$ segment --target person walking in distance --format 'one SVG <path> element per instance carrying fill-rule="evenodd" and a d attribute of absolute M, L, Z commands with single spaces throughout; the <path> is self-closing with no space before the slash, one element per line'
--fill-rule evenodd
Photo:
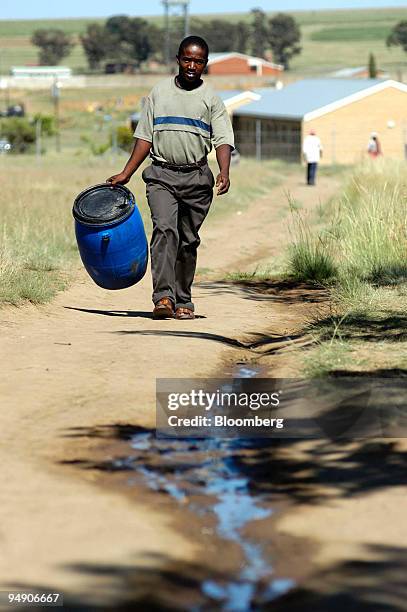
<path fill-rule="evenodd" d="M 199 230 L 209 210 L 212 200 L 215 181 L 207 162 L 207 154 L 215 147 L 219 172 L 216 179 L 217 195 L 227 194 L 230 186 L 229 172 L 231 153 L 234 148 L 234 136 L 229 116 L 222 101 L 201 77 L 208 60 L 208 45 L 201 37 L 189 36 L 181 42 L 177 56 L 178 72 L 176 77 L 169 77 L 157 84 L 146 99 L 139 122 L 134 133 L 136 140 L 132 153 L 122 172 L 109 178 L 110 184 L 126 184 L 149 154 L 153 163 L 143 171 L 142 176 L 145 183 L 153 227 L 150 246 L 154 304 L 153 317 L 159 319 L 173 317 L 180 319 L 191 319 L 195 318 L 191 290 L 196 268 L 197 250 L 200 243 Z"/>
<path fill-rule="evenodd" d="M 307 185 L 315 185 L 318 164 L 322 156 L 322 146 L 321 142 L 319 138 L 316 134 L 315 130 L 311 129 L 309 133 L 304 140 L 303 147 L 303 153 L 304 159 L 307 164 Z"/>
<path fill-rule="evenodd" d="M 382 151 L 380 142 L 378 136 L 377 132 L 373 132 L 370 134 L 370 138 L 368 144 L 367 151 L 369 155 L 372 159 L 376 159 L 378 157 L 382 155 Z"/>

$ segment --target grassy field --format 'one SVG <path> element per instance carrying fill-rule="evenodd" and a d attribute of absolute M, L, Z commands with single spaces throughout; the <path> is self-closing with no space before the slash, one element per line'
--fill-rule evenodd
<path fill-rule="evenodd" d="M 2 233 L 0 245 L 0 304 L 42 303 L 47 301 L 71 282 L 80 263 L 74 235 L 74 226 L 71 211 L 73 202 L 77 194 L 90 185 L 102 182 L 122 169 L 124 158 L 98 157 L 84 154 L 80 156 L 51 154 L 38 161 L 32 156 L 0 157 L 0 170 L 2 177 L 2 188 L 0 198 L 0 205 L 2 213 Z M 276 182 L 276 170 L 281 166 L 276 162 L 261 164 L 254 161 L 246 160 L 230 170 L 234 188 L 232 192 L 214 201 L 207 222 L 222 215 L 232 214 L 237 210 L 244 210 L 250 199 L 268 191 Z M 139 171 L 132 179 L 129 186 L 134 193 L 148 233 L 151 229 L 150 215 L 145 196 L 145 187 Z"/>
<path fill-rule="evenodd" d="M 392 370 L 407 367 L 407 335 L 406 331 L 407 285 L 406 251 L 407 247 L 407 164 L 381 161 L 374 163 L 367 163 L 359 167 L 350 178 L 341 196 L 321 209 L 312 224 L 301 217 L 301 213 L 294 211 L 294 240 L 291 250 L 290 274 L 299 280 L 319 282 L 330 289 L 331 313 L 316 318 L 307 329 L 316 338 L 316 347 L 306 355 L 307 374 L 318 375 L 340 371 L 371 371 L 379 368 Z"/>
<path fill-rule="evenodd" d="M 320 11 L 304 11 L 292 13 L 301 27 L 303 52 L 292 61 L 293 74 L 318 74 L 348 66 L 358 66 L 366 63 L 369 52 L 375 52 L 379 67 L 395 74 L 404 68 L 406 59 L 404 52 L 400 49 L 388 49 L 385 44 L 386 37 L 391 28 L 399 21 L 407 18 L 407 10 L 399 9 L 368 9 L 364 10 Z M 35 29 L 42 27 L 57 27 L 76 36 L 77 43 L 71 54 L 63 63 L 71 67 L 77 72 L 85 71 L 87 63 L 77 36 L 86 29 L 86 24 L 95 21 L 103 22 L 103 19 L 65 19 L 63 20 L 42 20 L 0 21 L 0 73 L 7 73 L 12 65 L 30 64 L 37 61 L 37 51 L 30 43 L 30 36 Z M 250 20 L 250 14 L 234 13 L 218 15 L 199 15 L 200 19 L 210 18 L 225 19 L 231 21 Z M 162 17 L 155 17 L 150 19 L 162 26 Z"/>
<path fill-rule="evenodd" d="M 391 26 L 376 25 L 372 26 L 370 25 L 366 27 L 333 27 L 325 28 L 315 31 L 311 36 L 311 41 L 318 41 L 331 42 L 333 43 L 345 41 L 350 42 L 369 41 L 373 41 L 373 42 L 386 40 L 391 31 Z"/>

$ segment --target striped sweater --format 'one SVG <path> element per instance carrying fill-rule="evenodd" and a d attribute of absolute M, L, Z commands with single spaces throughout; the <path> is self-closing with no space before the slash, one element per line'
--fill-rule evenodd
<path fill-rule="evenodd" d="M 216 148 L 224 143 L 234 147 L 234 138 L 230 119 L 223 103 L 210 86 L 203 82 L 201 86 L 191 91 L 181 89 L 175 83 L 174 76 L 159 82 L 152 90 L 146 100 L 134 136 L 152 143 L 151 158 L 176 164 L 182 164 L 193 163 L 201 159 L 211 151 L 213 145 Z"/>

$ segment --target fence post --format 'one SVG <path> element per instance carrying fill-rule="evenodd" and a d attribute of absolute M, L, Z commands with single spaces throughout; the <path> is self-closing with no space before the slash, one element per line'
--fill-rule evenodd
<path fill-rule="evenodd" d="M 262 156 L 262 152 L 261 131 L 261 119 L 256 119 L 256 160 L 261 161 Z"/>

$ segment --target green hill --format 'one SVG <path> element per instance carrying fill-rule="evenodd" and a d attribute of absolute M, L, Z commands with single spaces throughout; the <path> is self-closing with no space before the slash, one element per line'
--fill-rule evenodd
<path fill-rule="evenodd" d="M 385 44 L 386 35 L 398 21 L 407 18 L 407 9 L 367 9 L 359 10 L 303 11 L 291 13 L 301 26 L 303 52 L 292 61 L 292 75 L 307 75 L 322 74 L 343 67 L 366 65 L 369 52 L 374 52 L 379 67 L 395 74 L 406 68 L 407 56 L 401 49 L 396 48 L 388 49 Z M 35 64 L 37 60 L 37 50 L 29 42 L 34 29 L 52 27 L 60 28 L 76 37 L 77 43 L 71 54 L 63 63 L 80 72 L 86 69 L 86 61 L 78 37 L 85 29 L 87 24 L 95 21 L 104 22 L 104 18 L 83 19 L 37 20 L 0 20 L 0 72 L 6 74 L 13 65 Z M 251 17 L 249 13 L 225 13 L 214 15 L 199 15 L 200 19 L 216 18 L 231 21 L 245 20 L 250 21 Z M 149 18 L 157 24 L 162 24 L 162 18 L 158 16 Z"/>

